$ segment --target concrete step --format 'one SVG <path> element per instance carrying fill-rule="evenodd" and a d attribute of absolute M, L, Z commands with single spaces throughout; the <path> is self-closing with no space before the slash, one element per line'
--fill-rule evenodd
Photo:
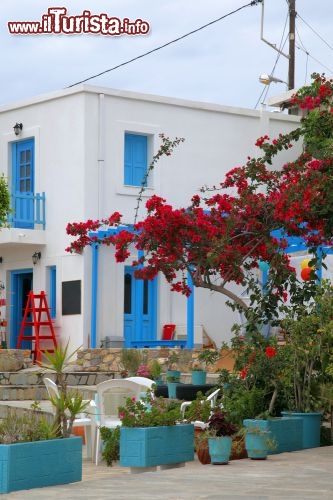
<path fill-rule="evenodd" d="M 39 401 L 48 399 L 47 392 L 42 379 L 47 376 L 55 381 L 56 377 L 55 373 L 44 371 L 30 369 L 17 372 L 0 372 L 0 401 L 22 401 L 26 400 Z M 103 381 L 114 377 L 115 373 L 99 372 L 88 373 L 86 372 L 74 372 L 72 373 L 66 373 L 65 378 L 68 386 L 78 387 L 82 387 L 82 392 L 85 398 L 89 398 L 88 394 L 85 394 L 84 387 L 94 386 Z"/>

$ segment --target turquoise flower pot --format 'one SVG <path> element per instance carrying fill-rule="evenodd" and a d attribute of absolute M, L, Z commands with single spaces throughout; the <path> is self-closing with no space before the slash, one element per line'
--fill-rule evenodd
<path fill-rule="evenodd" d="M 167 370 L 166 375 L 166 377 L 167 381 L 170 376 L 170 378 L 172 377 L 174 382 L 179 381 L 180 381 L 181 372 L 178 370 Z"/>
<path fill-rule="evenodd" d="M 167 383 L 168 391 L 168 395 L 169 399 L 176 399 L 176 388 L 178 384 L 178 382 L 169 382 Z"/>
<path fill-rule="evenodd" d="M 229 436 L 222 436 L 220 437 L 216 437 L 208 438 L 209 452 L 211 459 L 211 463 L 217 465 L 221 465 L 228 464 L 230 457 L 232 445 L 232 438 Z"/>
<path fill-rule="evenodd" d="M 196 370 L 192 371 L 192 384 L 195 385 L 205 385 L 206 383 L 206 375 L 207 375 L 206 371 L 202 370 Z"/>

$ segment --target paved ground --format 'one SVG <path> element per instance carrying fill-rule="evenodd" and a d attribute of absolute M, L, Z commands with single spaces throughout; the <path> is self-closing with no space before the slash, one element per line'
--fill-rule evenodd
<path fill-rule="evenodd" d="M 324 447 L 297 452 L 274 455 L 263 461 L 254 461 L 247 459 L 231 461 L 227 466 L 202 465 L 196 460 L 181 468 L 137 474 L 131 474 L 128 470 L 118 466 L 108 467 L 102 464 L 97 467 L 89 461 L 84 460 L 82 482 L 67 485 L 30 490 L 1 495 L 1 499 L 18 500 L 32 499 L 37 500 L 61 500 L 89 499 L 100 500 L 108 499 L 115 500 L 155 500 L 159 499 L 172 500 L 252 500 L 291 500 L 295 499 L 310 500 L 333 500 L 333 447 Z"/>

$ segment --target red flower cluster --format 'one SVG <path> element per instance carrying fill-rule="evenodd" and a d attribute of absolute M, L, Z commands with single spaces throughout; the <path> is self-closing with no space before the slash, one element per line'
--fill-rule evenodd
<path fill-rule="evenodd" d="M 276 356 L 277 352 L 276 353 L 276 348 L 272 347 L 266 347 L 265 353 L 268 358 L 272 358 Z"/>

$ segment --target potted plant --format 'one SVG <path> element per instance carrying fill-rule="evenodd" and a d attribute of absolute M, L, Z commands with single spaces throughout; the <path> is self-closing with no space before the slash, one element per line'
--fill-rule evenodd
<path fill-rule="evenodd" d="M 267 422 L 264 420 L 257 420 L 245 419 L 243 423 L 244 423 L 244 428 L 241 432 L 243 431 L 245 435 L 245 446 L 247 454 L 250 459 L 257 460 L 266 460 L 269 450 L 272 450 L 278 445 L 272 436 L 272 432 L 267 427 Z"/>
<path fill-rule="evenodd" d="M 142 356 L 140 350 L 136 349 L 122 349 L 120 359 L 120 371 L 125 379 L 124 375 L 129 376 L 133 376 L 136 374 L 139 367 L 142 362 Z"/>
<path fill-rule="evenodd" d="M 208 425 L 206 433 L 208 437 L 208 442 L 209 452 L 211 459 L 211 464 L 220 465 L 228 464 L 230 458 L 232 446 L 232 438 L 238 431 L 238 427 L 230 421 L 230 419 L 225 411 L 217 407 L 213 412 L 208 421 Z"/>
<path fill-rule="evenodd" d="M 275 338 L 265 339 L 261 334 L 253 335 L 247 338 L 241 338 L 237 336 L 232 340 L 235 354 L 234 372 L 230 374 L 225 372 L 220 374 L 220 383 L 223 387 L 222 396 L 222 404 L 234 422 L 241 428 L 245 419 L 258 422 L 259 427 L 271 433 L 272 438 L 276 441 L 277 445 L 274 449 L 270 449 L 270 453 L 278 453 L 302 449 L 302 435 L 301 422 L 288 416 L 281 417 L 281 411 L 285 408 L 288 395 L 291 385 L 285 377 L 289 370 L 290 360 L 285 346 L 279 346 Z"/>
<path fill-rule="evenodd" d="M 162 398 L 154 398 L 149 394 L 139 402 L 128 398 L 125 405 L 119 408 L 119 414 L 122 424 L 120 431 L 120 466 L 139 468 L 183 463 L 194 460 L 194 428 L 192 424 L 182 423 L 180 408 L 180 403 L 168 401 Z"/>
<path fill-rule="evenodd" d="M 219 354 L 217 350 L 205 348 L 200 351 L 197 358 L 197 362 L 193 363 L 192 368 L 192 384 L 197 385 L 204 385 L 206 382 L 207 371 L 207 367 L 214 364 L 217 360 L 219 358 Z"/>
<path fill-rule="evenodd" d="M 163 384 L 162 377 L 162 366 L 158 360 L 157 359 L 153 359 L 149 361 L 148 365 L 150 376 L 154 381 L 155 381 L 156 385 L 161 385 Z"/>
<path fill-rule="evenodd" d="M 181 372 L 178 368 L 178 364 L 180 357 L 178 351 L 169 349 L 169 354 L 167 362 L 167 369 L 166 376 L 167 380 L 171 380 L 171 376 L 172 377 L 173 381 L 178 382 L 180 381 Z"/>
<path fill-rule="evenodd" d="M 49 398 L 55 409 L 55 415 L 52 422 L 43 417 L 37 403 L 32 410 L 21 417 L 11 412 L 0 424 L 0 460 L 2 464 L 0 475 L 0 493 L 73 482 L 80 481 L 82 477 L 82 437 L 71 437 L 72 427 L 76 415 L 86 409 L 87 403 L 82 400 L 82 396 L 77 393 L 70 394 L 65 381 L 64 368 L 75 353 L 67 355 L 68 345 L 64 348 L 58 346 L 53 353 L 45 353 L 49 364 L 46 368 L 52 368 L 56 373 L 58 384 L 59 398 Z"/>
<path fill-rule="evenodd" d="M 201 364 L 193 363 L 192 368 L 191 376 L 191 380 L 193 385 L 205 385 L 206 383 L 206 378 L 207 374 L 206 370 L 204 370 Z"/>
<path fill-rule="evenodd" d="M 329 281 L 324 280 L 319 284 L 311 283 L 302 287 L 303 296 L 311 286 L 311 293 L 301 301 L 292 307 L 286 308 L 286 315 L 281 324 L 286 342 L 284 348 L 289 359 L 288 368 L 284 373 L 286 384 L 292 388 L 286 399 L 287 411 L 281 413 L 285 416 L 303 419 L 303 448 L 320 447 L 320 432 L 323 403 L 320 392 L 321 384 L 327 380 L 326 368 L 330 358 L 330 353 L 332 346 L 332 336 L 333 286 Z"/>
<path fill-rule="evenodd" d="M 168 390 L 168 395 L 169 399 L 177 399 L 176 394 L 176 388 L 179 383 L 179 378 L 178 376 L 170 375 L 167 374 L 166 378 Z"/>

